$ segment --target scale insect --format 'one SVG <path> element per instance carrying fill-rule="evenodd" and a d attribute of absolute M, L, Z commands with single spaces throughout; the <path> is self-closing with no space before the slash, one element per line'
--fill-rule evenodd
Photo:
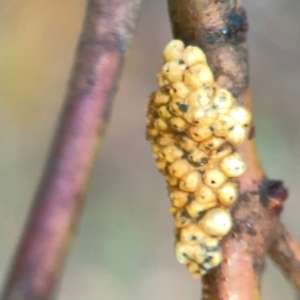
<path fill-rule="evenodd" d="M 147 107 L 147 138 L 152 146 L 152 151 L 158 169 L 164 176 L 167 182 L 171 204 L 170 213 L 174 216 L 176 241 L 175 254 L 179 262 L 186 265 L 188 270 L 194 277 L 199 278 L 222 262 L 222 254 L 220 244 L 223 237 L 230 232 L 232 225 L 232 220 L 229 210 L 238 198 L 237 178 L 245 172 L 246 168 L 244 161 L 237 149 L 244 141 L 251 122 L 251 113 L 243 107 L 238 105 L 230 92 L 217 84 L 207 62 L 205 54 L 200 48 L 193 46 L 185 46 L 181 40 L 172 40 L 165 48 L 163 52 L 164 65 L 157 75 L 159 90 L 151 95 Z"/>

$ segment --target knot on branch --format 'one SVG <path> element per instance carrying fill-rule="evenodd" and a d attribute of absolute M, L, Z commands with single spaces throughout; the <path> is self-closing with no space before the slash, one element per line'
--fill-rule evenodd
<path fill-rule="evenodd" d="M 246 41 L 248 29 L 249 28 L 247 20 L 247 16 L 245 10 L 243 9 L 239 11 L 235 9 L 233 9 L 227 17 L 226 28 L 223 32 L 226 39 L 230 41 L 232 43 L 237 43 L 235 44 L 241 43 Z"/>
<path fill-rule="evenodd" d="M 279 214 L 280 214 L 283 209 L 284 203 L 286 200 L 288 196 L 288 192 L 286 188 L 284 186 L 282 181 L 276 180 L 266 180 L 262 185 L 260 191 L 260 201 L 262 205 L 263 206 L 272 213 Z"/>
<path fill-rule="evenodd" d="M 244 9 L 240 9 L 234 8 L 228 12 L 224 14 L 220 13 L 224 10 L 223 5 L 211 4 L 207 10 L 203 12 L 201 33 L 202 37 L 202 43 L 207 44 L 225 44 L 229 43 L 237 45 L 241 43 L 246 42 L 248 29 L 249 29 L 246 12 Z M 219 19 L 219 22 L 214 22 L 210 21 L 214 15 L 217 15 Z"/>

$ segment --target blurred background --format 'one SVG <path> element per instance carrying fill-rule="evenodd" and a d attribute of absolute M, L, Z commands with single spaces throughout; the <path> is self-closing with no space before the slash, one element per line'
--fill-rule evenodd
<path fill-rule="evenodd" d="M 156 89 L 155 75 L 161 64 L 161 53 L 164 46 L 171 38 L 166 1 L 158 0 L 144 0 L 140 18 L 126 63 L 107 134 L 92 180 L 83 216 L 57 294 L 57 300 L 94 300 L 98 299 L 115 300 L 199 299 L 200 286 L 174 258 L 173 222 L 168 213 L 169 202 L 164 181 L 155 168 L 149 146 L 144 138 L 145 106 L 149 93 Z M 61 107 L 81 25 L 86 1 L 56 0 L 5 0 L 0 3 L 0 222 L 0 290 L 22 230 L 38 182 L 42 171 Z M 244 0 L 250 23 L 249 39 L 251 67 L 251 79 L 259 155 L 270 178 L 284 180 L 290 191 L 290 196 L 282 217 L 286 225 L 296 238 L 300 239 L 299 227 L 300 161 L 300 17 L 300 0 Z M 268 260 L 263 282 L 263 299 L 294 300 L 295 295 L 290 286 L 275 267 Z"/>

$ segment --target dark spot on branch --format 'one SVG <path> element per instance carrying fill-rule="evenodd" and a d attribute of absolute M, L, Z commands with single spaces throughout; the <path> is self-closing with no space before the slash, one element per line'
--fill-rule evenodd
<path fill-rule="evenodd" d="M 252 126 L 251 127 L 248 134 L 248 140 L 252 140 L 255 136 L 255 128 L 256 127 Z"/>
<path fill-rule="evenodd" d="M 266 180 L 262 185 L 259 192 L 260 196 L 260 201 L 261 205 L 273 213 L 278 214 L 283 210 L 283 205 L 288 196 L 288 192 L 283 185 L 283 182 L 278 180 Z"/>
<path fill-rule="evenodd" d="M 270 180 L 268 183 L 267 188 L 267 192 L 269 197 L 274 198 L 280 198 L 284 201 L 286 200 L 287 196 L 287 191 L 283 186 L 283 182 L 281 181 L 274 180 Z"/>
<path fill-rule="evenodd" d="M 209 44 L 213 45 L 224 41 L 224 31 L 222 30 L 209 30 L 211 31 L 206 31 L 203 37 L 204 44 Z"/>
<path fill-rule="evenodd" d="M 226 39 L 230 41 L 232 43 L 238 44 L 246 41 L 248 26 L 247 18 L 245 10 L 240 10 L 242 11 L 238 12 L 234 8 L 228 16 L 227 19 L 226 29 L 223 30 L 224 35 Z"/>
<path fill-rule="evenodd" d="M 256 274 L 261 274 L 264 268 L 264 262 L 258 254 L 254 252 L 252 255 L 252 261 L 253 259 L 252 264 L 253 268 Z"/>
<path fill-rule="evenodd" d="M 251 227 L 247 227 L 247 231 L 246 229 L 247 234 L 248 234 L 252 236 L 256 236 L 257 234 L 256 230 L 255 230 Z"/>
<path fill-rule="evenodd" d="M 243 228 L 242 221 L 237 219 L 234 222 L 233 229 L 232 227 L 232 232 L 235 234 L 241 234 L 243 232 Z"/>
<path fill-rule="evenodd" d="M 240 193 L 239 200 L 240 202 L 244 202 L 248 203 L 252 200 L 251 199 L 250 195 L 246 192 L 241 194 Z"/>

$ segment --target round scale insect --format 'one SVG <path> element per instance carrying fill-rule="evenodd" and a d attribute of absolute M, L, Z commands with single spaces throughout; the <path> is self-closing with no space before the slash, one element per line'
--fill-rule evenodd
<path fill-rule="evenodd" d="M 236 150 L 244 140 L 251 123 L 251 113 L 246 109 L 238 105 L 230 92 L 218 85 L 208 64 L 204 53 L 200 48 L 192 46 L 185 46 L 181 40 L 173 40 L 166 47 L 163 52 L 164 65 L 156 76 L 159 88 L 156 93 L 151 94 L 147 107 L 147 135 L 158 170 L 163 174 L 169 186 L 168 189 L 171 202 L 170 212 L 174 218 L 176 243 L 175 252 L 178 261 L 186 265 L 188 270 L 194 277 L 198 278 L 220 264 L 222 260 L 222 256 L 220 243 L 223 237 L 231 230 L 232 221 L 229 209 L 238 200 L 238 177 L 244 173 L 246 167 L 242 157 Z"/>

